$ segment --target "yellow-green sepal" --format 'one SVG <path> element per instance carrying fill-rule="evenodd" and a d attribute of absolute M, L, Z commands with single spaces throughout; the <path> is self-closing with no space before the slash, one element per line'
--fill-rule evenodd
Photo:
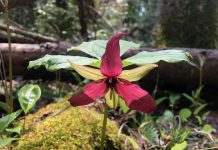
<path fill-rule="evenodd" d="M 75 64 L 70 61 L 68 61 L 73 69 L 79 74 L 84 77 L 84 78 L 93 80 L 95 81 L 105 78 L 101 73 L 99 69 L 97 69 L 85 66 Z"/>
<path fill-rule="evenodd" d="M 105 96 L 105 101 L 107 105 L 111 108 L 116 109 L 118 105 L 119 101 L 119 96 L 118 95 L 114 90 L 110 89 L 109 89 Z"/>
<path fill-rule="evenodd" d="M 129 70 L 125 70 L 117 77 L 123 79 L 130 81 L 137 81 L 139 80 L 146 75 L 153 69 L 159 66 L 155 64 L 147 64 L 142 66 Z"/>

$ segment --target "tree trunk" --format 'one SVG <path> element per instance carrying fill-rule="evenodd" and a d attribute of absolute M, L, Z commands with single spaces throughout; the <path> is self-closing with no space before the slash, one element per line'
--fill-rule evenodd
<path fill-rule="evenodd" d="M 85 38 L 86 37 L 87 39 L 88 34 L 87 30 L 87 26 L 86 21 L 87 23 L 87 17 L 85 11 L 86 13 L 86 2 L 82 0 L 78 0 L 80 1 L 77 1 L 77 3 L 79 11 L 79 19 L 81 28 L 80 31 L 81 36 Z"/>

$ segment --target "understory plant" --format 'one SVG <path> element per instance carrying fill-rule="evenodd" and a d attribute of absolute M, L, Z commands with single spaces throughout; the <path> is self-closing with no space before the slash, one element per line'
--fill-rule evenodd
<path fill-rule="evenodd" d="M 5 146 L 9 144 L 13 141 L 18 140 L 22 130 L 24 131 L 25 129 L 25 120 L 27 113 L 29 113 L 34 107 L 37 101 L 40 97 L 41 95 L 41 91 L 39 86 L 34 84 L 28 84 L 24 86 L 18 91 L 18 98 L 20 105 L 22 109 L 17 110 L 17 111 L 4 116 L 1 118 L 0 119 L 0 148 Z M 24 115 L 25 113 L 24 118 L 23 128 L 18 124 L 13 124 L 13 122 L 22 112 L 23 109 Z M 9 106 L 5 103 L 1 102 L 1 104 L 5 104 L 0 108 L 8 108 Z M 7 109 L 3 109 L 6 111 L 7 113 Z"/>
<path fill-rule="evenodd" d="M 112 108 L 115 109 L 119 105 L 127 110 L 131 109 L 139 111 L 143 113 L 147 112 L 147 113 L 151 112 L 156 108 L 156 104 L 152 97 L 148 93 L 138 86 L 130 82 L 139 80 L 153 69 L 157 67 L 157 63 L 161 60 L 172 63 L 183 61 L 189 62 L 190 54 L 180 50 L 167 50 L 155 52 L 149 52 L 143 51 L 131 57 L 121 60 L 121 56 L 130 49 L 139 47 L 141 45 L 128 41 L 120 40 L 126 33 L 119 32 L 111 37 L 109 40 L 96 40 L 88 42 L 84 42 L 76 47 L 72 47 L 68 50 L 75 51 L 81 51 L 92 56 L 93 57 L 77 56 L 55 55 L 47 55 L 34 61 L 30 61 L 28 68 L 38 68 L 43 65 L 49 71 L 56 71 L 62 69 L 70 70 L 74 69 L 79 74 L 85 78 L 91 80 L 95 80 L 92 82 L 87 84 L 80 93 L 73 95 L 68 101 L 74 106 L 86 105 L 94 102 L 97 98 L 101 97 L 104 105 L 104 115 L 101 140 L 101 149 L 104 149 L 104 142 L 107 119 L 108 109 Z M 141 66 L 130 70 L 123 70 L 122 68 L 133 64 Z"/>

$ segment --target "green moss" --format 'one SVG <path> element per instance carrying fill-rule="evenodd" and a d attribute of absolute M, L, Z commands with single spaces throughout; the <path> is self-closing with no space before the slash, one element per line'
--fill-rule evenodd
<path fill-rule="evenodd" d="M 87 150 L 98 149 L 100 145 L 100 139 L 103 115 L 98 113 L 94 110 L 89 109 L 84 107 L 71 107 L 58 114 L 54 116 L 57 112 L 70 105 L 66 101 L 62 100 L 54 104 L 51 104 L 44 108 L 40 109 L 37 113 L 28 115 L 26 119 L 27 129 L 26 133 L 23 135 L 19 141 L 13 145 L 13 150 L 39 150 L 61 149 L 68 150 Z M 121 142 L 117 137 L 118 128 L 116 123 L 112 121 L 108 120 L 106 136 L 106 149 L 110 150 L 117 149 L 121 149 L 123 141 Z"/>

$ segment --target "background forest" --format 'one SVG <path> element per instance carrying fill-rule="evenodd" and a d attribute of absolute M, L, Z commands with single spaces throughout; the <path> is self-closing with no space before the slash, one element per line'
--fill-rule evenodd
<path fill-rule="evenodd" d="M 151 94 L 157 104 L 157 109 L 149 115 L 138 111 L 129 109 L 122 98 L 118 99 L 116 106 L 109 108 L 104 148 L 109 150 L 126 149 L 179 150 L 218 149 L 218 76 L 218 0 L 8 0 L 8 7 L 4 7 L 7 0 L 0 0 L 0 116 L 0 149 L 6 150 L 11 149 L 18 150 L 41 149 L 45 150 L 54 149 L 85 149 L 100 149 L 101 135 L 104 107 L 104 99 L 83 107 L 71 107 L 67 100 L 71 95 L 79 92 L 90 80 L 76 73 L 68 61 L 69 57 L 80 65 L 88 65 L 99 68 L 105 45 L 110 36 L 120 31 L 125 32 L 124 42 L 120 44 L 124 69 L 130 69 L 147 64 L 156 63 L 159 67 L 155 69 L 136 83 Z M 10 42 L 9 33 L 11 33 L 11 46 Z"/>
<path fill-rule="evenodd" d="M 22 0 L 12 0 L 9 4 L 11 8 L 10 15 L 12 26 L 34 32 L 53 37 L 59 40 L 70 41 L 68 42 L 77 43 L 83 40 L 89 40 L 98 38 L 103 39 L 108 37 L 113 31 L 123 31 L 127 32 L 129 36 L 136 41 L 143 42 L 143 45 L 147 47 L 178 47 L 201 48 L 217 48 L 217 8 L 218 2 L 213 0 L 180 0 L 176 1 L 170 0 L 155 0 L 151 1 L 147 0 L 89 0 L 85 1 L 67 0 L 34 0 L 30 1 Z M 28 37 L 18 42 L 31 42 L 32 39 L 28 39 Z M 1 39 L 4 40 L 4 34 L 1 32 Z M 13 40 L 19 40 L 18 37 Z"/>

